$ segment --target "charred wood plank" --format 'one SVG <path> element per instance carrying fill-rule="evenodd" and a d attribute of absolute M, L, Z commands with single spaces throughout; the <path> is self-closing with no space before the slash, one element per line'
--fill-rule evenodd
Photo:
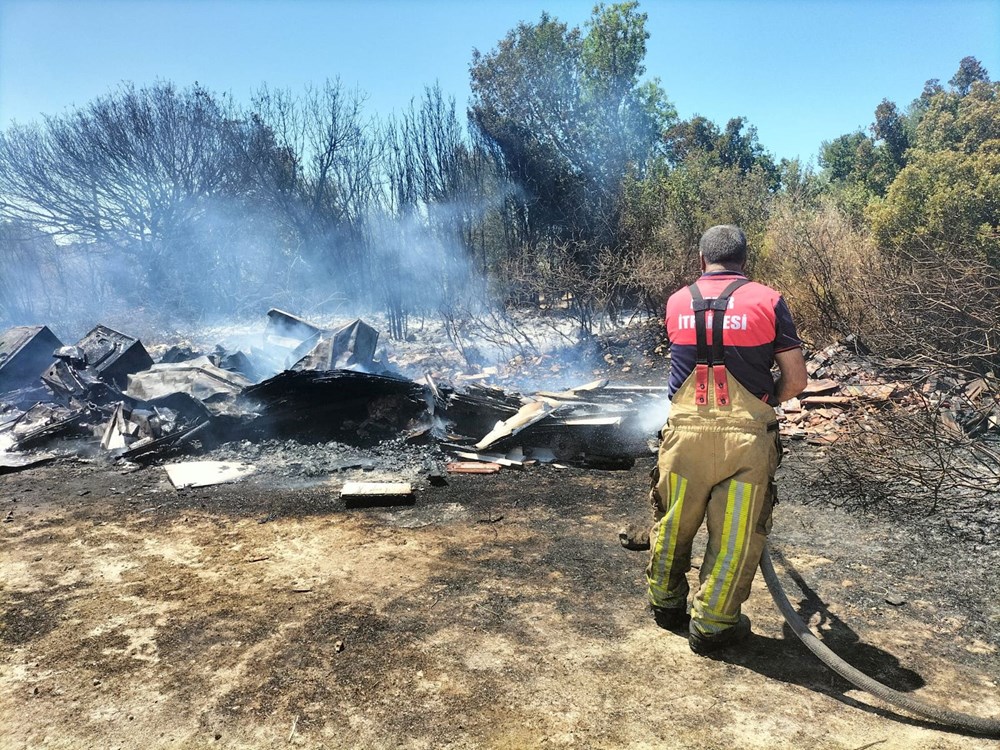
<path fill-rule="evenodd" d="M 204 421 L 194 426 L 139 445 L 120 454 L 119 459 L 135 461 L 153 460 L 171 453 L 201 434 L 210 426 L 211 421 Z"/>
<path fill-rule="evenodd" d="M 402 505 L 414 503 L 414 498 L 411 484 L 407 482 L 346 482 L 342 488 L 341 497 L 348 508 Z"/>

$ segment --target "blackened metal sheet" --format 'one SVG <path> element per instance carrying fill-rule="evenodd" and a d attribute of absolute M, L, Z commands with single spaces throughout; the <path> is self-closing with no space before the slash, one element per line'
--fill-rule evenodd
<path fill-rule="evenodd" d="M 41 374 L 53 362 L 53 351 L 63 345 L 47 326 L 19 326 L 11 328 L 0 334 L 0 393 L 38 385 Z"/>
<path fill-rule="evenodd" d="M 102 380 L 113 384 L 120 389 L 125 388 L 128 375 L 145 370 L 153 365 L 153 360 L 138 339 L 99 324 L 75 345 L 84 352 L 87 365 L 97 371 Z"/>
<path fill-rule="evenodd" d="M 352 369 L 370 372 L 375 365 L 374 360 L 379 335 L 378 331 L 360 319 L 356 319 L 316 343 L 309 353 L 297 361 L 292 370 L 311 370 L 324 371 Z"/>

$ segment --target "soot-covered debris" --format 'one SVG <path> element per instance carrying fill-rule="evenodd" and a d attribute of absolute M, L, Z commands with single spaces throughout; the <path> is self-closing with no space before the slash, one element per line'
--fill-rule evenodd
<path fill-rule="evenodd" d="M 54 392 L 66 398 L 94 397 L 93 389 L 100 383 L 118 391 L 125 388 L 128 376 L 147 369 L 153 365 L 153 361 L 139 339 L 99 324 L 73 346 L 60 349 L 56 355 L 59 360 L 41 377 Z"/>
<path fill-rule="evenodd" d="M 94 415 L 90 409 L 82 407 L 67 407 L 56 404 L 38 403 L 7 424 L 6 429 L 11 447 L 19 451 L 34 448 L 54 438 L 85 430 L 84 423 Z"/>
<path fill-rule="evenodd" d="M 867 417 L 888 409 L 901 409 L 908 412 L 933 412 L 944 431 L 971 438 L 1000 433 L 1000 383 L 992 373 L 981 376 L 943 372 L 906 361 L 881 359 L 871 356 L 859 342 L 848 340 L 813 353 L 805 363 L 810 379 L 804 394 L 781 405 L 778 411 L 782 434 L 793 439 L 803 439 L 815 445 L 827 445 L 837 442 L 849 429 L 864 423 Z"/>
<path fill-rule="evenodd" d="M 232 372 L 216 366 L 206 355 L 192 360 L 173 363 L 162 363 L 153 365 L 147 370 L 129 376 L 125 395 L 137 402 L 157 400 L 180 393 L 184 393 L 203 404 L 214 415 L 238 415 L 243 412 L 236 405 L 237 399 L 253 382 L 237 372 Z"/>
<path fill-rule="evenodd" d="M 291 368 L 296 371 L 305 370 L 323 371 L 346 370 L 355 370 L 365 372 L 381 372 L 385 369 L 380 363 L 376 363 L 375 358 L 379 335 L 377 331 L 362 320 L 358 319 L 329 334 L 321 332 L 314 347 Z"/>
<path fill-rule="evenodd" d="M 25 388 L 37 387 L 40 375 L 52 362 L 53 352 L 64 345 L 47 326 L 19 326 L 8 329 L 0 335 L 0 394 Z"/>
<path fill-rule="evenodd" d="M 407 480 L 443 474 L 446 458 L 440 448 L 432 444 L 417 445 L 398 437 L 368 446 L 359 446 L 343 442 L 332 441 L 304 443 L 294 439 L 271 439 L 258 441 L 246 440 L 224 444 L 206 454 L 209 458 L 225 461 L 243 461 L 254 465 L 260 474 L 285 479 L 317 478 L 362 473 L 373 480 L 396 477 Z"/>
<path fill-rule="evenodd" d="M 459 387 L 427 377 L 418 382 L 388 371 L 376 358 L 378 331 L 359 319 L 336 329 L 326 329 L 285 311 L 270 309 L 259 346 L 230 353 L 218 346 L 212 355 L 200 354 L 190 347 L 172 346 L 155 365 L 138 338 L 98 325 L 75 345 L 48 353 L 57 359 L 40 378 L 50 396 L 28 411 L 9 401 L 0 410 L 0 434 L 9 431 L 7 450 L 44 445 L 48 439 L 71 432 L 91 435 L 110 456 L 146 464 L 179 453 L 202 453 L 225 441 L 246 447 L 278 437 L 296 439 L 296 459 L 288 461 L 309 475 L 350 470 L 393 470 L 387 454 L 365 455 L 338 450 L 332 455 L 314 447 L 332 439 L 362 449 L 380 445 L 397 446 L 405 441 L 437 442 L 473 460 L 500 452 L 500 465 L 509 468 L 525 464 L 506 457 L 516 454 L 532 461 L 561 461 L 605 468 L 625 468 L 647 451 L 647 439 L 659 420 L 649 418 L 662 409 L 662 389 L 617 388 L 602 380 L 572 389 L 525 396 L 469 380 Z M 419 461 L 423 475 L 445 476 L 443 460 Z M 273 372 L 278 361 L 282 370 L 256 382 L 250 373 Z"/>
<path fill-rule="evenodd" d="M 443 413 L 453 431 L 459 434 L 451 439 L 467 451 L 507 453 L 515 448 L 533 455 L 543 450 L 550 451 L 553 459 L 595 468 L 630 468 L 635 458 L 649 453 L 649 439 L 664 422 L 667 409 L 666 388 L 645 386 L 612 386 L 604 379 L 561 391 L 542 391 L 516 401 L 480 386 L 473 395 L 452 393 L 444 399 Z M 484 411 L 501 416 L 486 434 L 482 434 Z"/>
<path fill-rule="evenodd" d="M 412 381 L 392 376 L 342 370 L 321 372 L 306 370 L 283 372 L 259 384 L 248 387 L 243 394 L 246 401 L 259 405 L 257 429 L 308 438 L 350 435 L 360 442 L 376 441 L 418 428 L 428 407 L 425 387 Z"/>

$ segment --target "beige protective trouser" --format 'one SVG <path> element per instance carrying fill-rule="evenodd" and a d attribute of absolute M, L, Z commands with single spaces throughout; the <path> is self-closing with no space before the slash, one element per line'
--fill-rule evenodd
<path fill-rule="evenodd" d="M 694 372 L 673 396 L 670 416 L 661 433 L 661 443 L 650 495 L 656 521 L 650 533 L 651 555 L 647 571 L 649 601 L 656 607 L 685 608 L 689 589 L 686 575 L 690 566 L 693 539 L 707 515 L 709 538 L 691 611 L 691 627 L 705 634 L 715 634 L 737 624 L 742 603 L 747 599 L 771 523 L 771 512 L 774 500 L 773 477 L 782 453 L 773 408 L 753 396 L 729 374 L 728 378 L 729 402 L 722 407 L 709 397 L 705 405 L 696 405 Z M 710 377 L 709 393 L 715 391 Z"/>

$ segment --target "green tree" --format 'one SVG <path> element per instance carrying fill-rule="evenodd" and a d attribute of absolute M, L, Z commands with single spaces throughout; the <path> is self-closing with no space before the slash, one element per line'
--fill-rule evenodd
<path fill-rule="evenodd" d="M 545 14 L 535 24 L 521 23 L 485 55 L 475 50 L 471 67 L 472 95 L 470 118 L 484 140 L 495 150 L 522 195 L 516 214 L 523 218 L 523 231 L 517 241 L 534 243 L 544 238 L 576 244 L 586 256 L 618 242 L 621 182 L 630 170 L 642 171 L 660 143 L 660 136 L 675 114 L 655 80 L 641 83 L 646 45 L 645 14 L 637 12 L 637 2 L 595 6 L 585 34 Z"/>
<path fill-rule="evenodd" d="M 544 13 L 537 24 L 521 23 L 501 40 L 493 51 L 483 56 L 478 50 L 473 52 L 471 119 L 483 138 L 496 152 L 513 181 L 523 190 L 521 236 L 517 241 L 534 242 L 555 228 L 566 234 L 573 227 L 577 204 L 581 201 L 586 154 L 582 130 L 576 122 L 580 104 L 578 60 L 580 51 L 580 33 Z"/>
<path fill-rule="evenodd" d="M 721 167 L 736 167 L 742 174 L 748 174 L 755 166 L 769 176 L 775 190 L 780 183 L 780 171 L 770 155 L 759 142 L 756 128 L 743 117 L 735 117 L 728 120 L 724 129 L 702 116 L 696 115 L 690 119 L 677 123 L 664 134 L 664 152 L 673 165 L 678 166 L 695 154 L 708 154 Z"/>
<path fill-rule="evenodd" d="M 890 186 L 884 199 L 873 202 L 868 212 L 874 234 L 880 246 L 893 252 L 919 256 L 928 250 L 938 251 L 946 249 L 1000 266 L 1000 84 L 975 81 L 964 96 L 955 91 L 934 94 L 918 126 L 916 143 L 908 153 L 908 162 Z"/>
<path fill-rule="evenodd" d="M 595 7 L 592 16 L 585 25 L 589 31 L 582 41 L 579 64 L 586 96 L 593 99 L 619 103 L 627 101 L 632 98 L 645 70 L 643 63 L 649 34 L 645 29 L 647 14 L 637 12 L 639 2 L 626 2 L 607 7 L 602 4 Z"/>
<path fill-rule="evenodd" d="M 961 97 L 969 93 L 974 82 L 981 82 L 988 83 L 990 80 L 988 73 L 979 60 L 971 56 L 967 56 L 961 60 L 959 68 L 955 75 L 950 79 L 949 83 Z"/>
<path fill-rule="evenodd" d="M 820 166 L 824 171 L 829 180 L 834 183 L 851 181 L 859 173 L 858 154 L 859 148 L 869 139 L 861 130 L 853 133 L 842 135 L 830 141 L 825 141 L 821 144 L 818 160 Z"/>
<path fill-rule="evenodd" d="M 786 201 L 797 208 L 815 207 L 819 205 L 819 199 L 823 191 L 823 182 L 810 165 L 803 165 L 798 158 L 789 160 L 783 158 L 778 166 L 783 197 Z"/>
<path fill-rule="evenodd" d="M 759 166 L 753 166 L 745 174 L 738 165 L 722 166 L 709 150 L 691 154 L 680 166 L 672 166 L 666 158 L 660 158 L 644 178 L 627 182 L 624 223 L 627 248 L 636 270 L 634 286 L 642 291 L 651 308 L 655 310 L 664 299 L 663 294 L 671 292 L 696 269 L 697 247 L 700 236 L 711 224 L 732 223 L 744 228 L 754 254 L 760 247 L 775 196 L 772 187 L 772 176 Z M 752 255 L 751 266 L 757 259 Z"/>
<path fill-rule="evenodd" d="M 677 123 L 664 134 L 665 152 L 671 164 L 679 165 L 690 156 L 697 153 L 710 153 L 717 148 L 722 134 L 715 123 L 700 115 L 695 115 L 691 118 Z"/>
<path fill-rule="evenodd" d="M 860 223 L 865 207 L 874 197 L 883 195 L 906 162 L 906 153 L 910 143 L 907 120 L 892 101 L 884 99 L 875 109 L 875 120 L 870 127 L 871 137 L 860 131 L 843 135 L 821 144 L 819 163 L 831 185 L 831 192 L 838 205 L 856 224 Z"/>
<path fill-rule="evenodd" d="M 745 117 L 736 117 L 729 120 L 717 143 L 717 151 L 720 164 L 724 167 L 735 167 L 742 174 L 746 175 L 756 168 L 768 179 L 772 189 L 776 189 L 779 183 L 780 173 L 770 154 L 765 151 L 758 140 L 756 127 L 749 125 Z"/>
<path fill-rule="evenodd" d="M 883 160 L 892 172 L 890 179 L 905 165 L 905 153 L 909 145 L 909 138 L 906 129 L 905 120 L 894 103 L 884 98 L 875 111 L 875 121 L 871 128 L 873 134 L 883 153 Z"/>
<path fill-rule="evenodd" d="M 618 186 L 628 167 L 641 169 L 660 141 L 664 128 L 676 118 L 676 112 L 667 99 L 657 79 L 642 82 L 646 45 L 649 35 L 645 28 L 647 14 L 638 12 L 638 1 L 597 6 L 586 24 L 587 34 L 583 37 L 580 54 L 581 86 L 585 116 L 591 132 L 590 143 L 599 150 L 594 159 L 594 166 L 603 172 L 599 179 Z"/>

